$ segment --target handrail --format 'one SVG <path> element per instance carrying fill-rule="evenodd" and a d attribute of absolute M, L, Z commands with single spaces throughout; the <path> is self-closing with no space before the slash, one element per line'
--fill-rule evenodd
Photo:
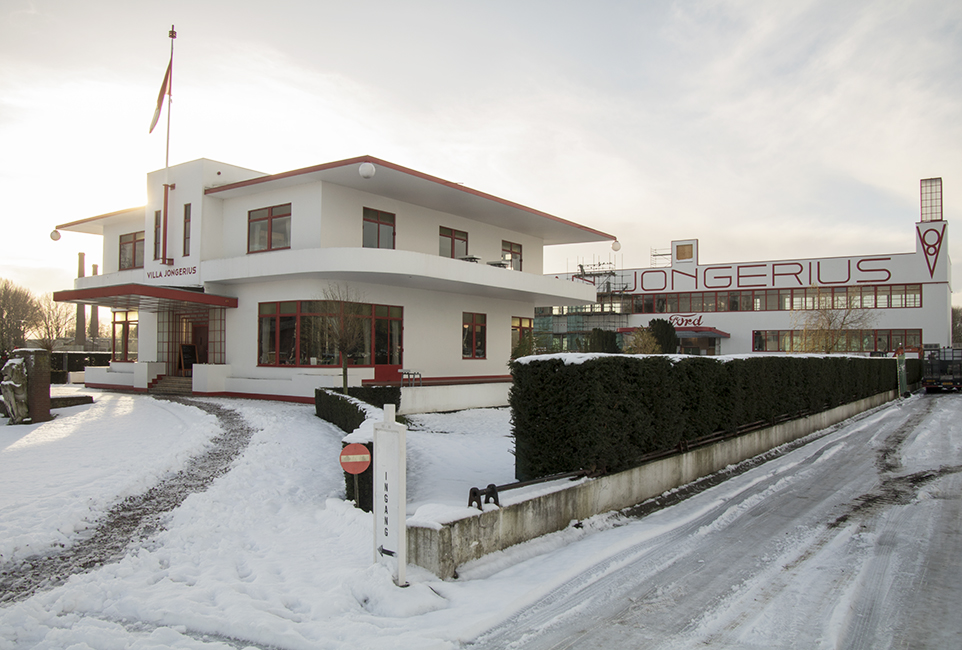
<path fill-rule="evenodd" d="M 469 491 L 468 507 L 475 505 L 480 510 L 482 510 L 481 496 L 484 496 L 484 504 L 490 503 L 493 499 L 494 504 L 500 507 L 499 496 L 499 492 L 566 478 L 573 479 L 589 476 L 591 473 L 586 470 L 579 470 L 571 472 L 562 473 L 519 482 L 501 485 L 489 484 L 485 489 L 480 489 L 476 487 L 472 487 Z"/>

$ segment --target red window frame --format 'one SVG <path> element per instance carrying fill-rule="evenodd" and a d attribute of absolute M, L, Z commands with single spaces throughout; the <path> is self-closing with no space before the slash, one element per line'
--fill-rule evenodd
<path fill-rule="evenodd" d="M 439 227 L 439 254 L 444 257 L 455 259 L 468 255 L 468 232 L 445 227 Z M 458 242 L 463 242 L 463 251 L 458 252 Z"/>
<path fill-rule="evenodd" d="M 369 248 L 396 249 L 396 214 L 384 211 L 363 207 L 362 247 Z M 390 241 L 388 243 L 385 231 L 390 226 Z M 374 242 L 370 241 L 367 235 L 373 232 Z"/>
<path fill-rule="evenodd" d="M 520 271 L 522 270 L 522 245 L 504 240 L 502 242 L 502 254 L 503 258 L 509 256 L 511 260 L 513 270 Z"/>
<path fill-rule="evenodd" d="M 912 343 L 916 346 L 921 345 L 922 337 L 922 330 L 917 328 L 901 329 L 846 330 L 837 352 L 875 352 L 888 353 L 894 351 L 898 346 L 894 341 L 901 341 L 901 345 L 908 345 Z M 754 330 L 752 333 L 753 351 L 770 351 L 791 352 L 800 350 L 806 332 L 799 330 Z M 865 341 L 870 341 L 871 345 L 866 345 Z"/>
<path fill-rule="evenodd" d="M 325 301 L 291 301 L 258 303 L 258 348 L 257 352 L 258 366 L 279 367 L 341 367 L 340 352 L 333 363 L 311 363 L 307 352 L 301 349 L 302 333 L 302 319 L 306 317 L 329 316 L 336 314 L 340 317 L 362 318 L 370 321 L 369 339 L 364 355 L 366 359 L 361 363 L 351 364 L 360 367 L 372 367 L 376 365 L 401 365 L 403 358 L 403 307 L 386 305 L 350 303 L 354 309 L 344 310 L 344 303 Z M 268 324 L 268 330 L 272 332 L 273 341 L 269 341 L 274 358 L 273 362 L 264 362 L 261 338 L 264 320 L 273 321 L 273 328 Z M 286 330 L 294 338 L 289 349 L 282 349 L 282 338 Z M 385 336 L 396 344 L 396 348 L 384 349 Z M 287 322 L 286 329 L 281 323 L 284 318 L 292 319 L 293 330 Z M 281 352 L 287 352 L 287 359 L 281 359 Z"/>
<path fill-rule="evenodd" d="M 291 229 L 292 211 L 292 203 L 287 203 L 248 211 L 248 239 L 247 254 L 289 249 L 292 237 Z M 253 224 L 266 224 L 266 248 L 251 249 L 251 233 Z M 276 222 L 280 221 L 287 220 L 287 245 L 283 246 L 275 245 L 273 234 Z"/>
<path fill-rule="evenodd" d="M 512 349 L 514 349 L 523 338 L 533 332 L 533 318 L 525 317 L 512 317 L 511 340 Z"/>
<path fill-rule="evenodd" d="M 922 307 L 922 285 L 917 283 L 904 284 L 852 286 L 815 288 L 769 289 L 709 292 L 650 293 L 633 295 L 633 313 L 701 313 L 734 311 L 806 311 L 820 308 L 829 309 L 843 309 L 846 305 L 866 309 L 913 309 Z"/>
<path fill-rule="evenodd" d="M 159 210 L 155 211 L 154 228 L 153 257 L 154 260 L 159 260 L 161 255 L 162 219 L 162 212 Z"/>
<path fill-rule="evenodd" d="M 486 359 L 486 314 L 464 312 L 462 319 L 462 359 Z"/>
<path fill-rule="evenodd" d="M 144 253 L 145 231 L 132 232 L 120 236 L 119 241 L 119 256 L 118 265 L 120 270 L 143 268 L 144 264 Z M 125 265 L 124 260 L 124 251 L 126 247 L 130 252 L 130 262 Z"/>
<path fill-rule="evenodd" d="M 192 211 L 191 204 L 184 204 L 183 240 L 183 256 L 190 256 L 191 229 Z"/>
<path fill-rule="evenodd" d="M 118 311 L 112 313 L 112 360 L 118 362 L 135 362 L 138 358 L 137 341 L 139 316 L 137 311 Z M 133 326 L 133 336 L 131 332 L 131 326 Z M 134 341 L 133 347 L 130 342 Z"/>

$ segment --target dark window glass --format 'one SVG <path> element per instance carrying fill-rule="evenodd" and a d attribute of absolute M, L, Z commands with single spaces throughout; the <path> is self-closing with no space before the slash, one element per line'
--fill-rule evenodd
<path fill-rule="evenodd" d="M 444 257 L 459 259 L 468 255 L 468 236 L 467 232 L 444 227 L 440 227 L 439 234 L 439 254 Z"/>
<path fill-rule="evenodd" d="M 705 312 L 714 312 L 716 308 L 716 293 L 705 293 L 703 299 L 703 305 L 702 310 Z"/>
<path fill-rule="evenodd" d="M 161 230 L 162 214 L 160 210 L 155 211 L 154 229 L 153 256 L 153 260 L 159 260 L 161 256 L 161 248 L 162 234 Z"/>
<path fill-rule="evenodd" d="M 144 264 L 144 230 L 139 232 L 126 234 L 120 236 L 120 247 L 119 268 L 122 270 L 136 268 L 142 268 Z"/>
<path fill-rule="evenodd" d="M 249 211 L 248 244 L 248 253 L 291 248 L 291 203 Z"/>
<path fill-rule="evenodd" d="M 339 321 L 346 318 L 359 319 L 363 330 L 363 343 L 360 350 L 350 357 L 349 364 L 366 365 L 387 363 L 401 365 L 402 351 L 403 307 L 398 307 L 324 301 L 286 301 L 259 304 L 258 347 L 258 365 L 340 366 L 341 362 L 340 354 L 336 347 L 330 325 L 331 321 Z"/>
<path fill-rule="evenodd" d="M 113 313 L 112 334 L 112 360 L 120 362 L 132 362 L 138 360 L 138 311 L 120 311 Z"/>
<path fill-rule="evenodd" d="M 507 241 L 502 241 L 502 260 L 510 263 L 512 270 L 521 271 L 522 269 L 522 246 L 519 244 Z"/>
<path fill-rule="evenodd" d="M 368 248 L 395 249 L 395 214 L 364 207 L 363 214 L 362 246 Z"/>
<path fill-rule="evenodd" d="M 463 313 L 463 319 L 462 342 L 462 358 L 485 358 L 486 352 L 486 318 L 485 314 Z"/>
<path fill-rule="evenodd" d="M 184 222 L 183 253 L 184 257 L 190 255 L 191 225 L 191 204 L 184 204 Z"/>

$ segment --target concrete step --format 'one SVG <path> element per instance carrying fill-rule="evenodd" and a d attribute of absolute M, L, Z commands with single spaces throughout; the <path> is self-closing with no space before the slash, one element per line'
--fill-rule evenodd
<path fill-rule="evenodd" d="M 192 378 L 188 377 L 162 377 L 154 386 L 149 389 L 149 393 L 154 394 L 183 395 L 188 396 L 192 394 Z"/>

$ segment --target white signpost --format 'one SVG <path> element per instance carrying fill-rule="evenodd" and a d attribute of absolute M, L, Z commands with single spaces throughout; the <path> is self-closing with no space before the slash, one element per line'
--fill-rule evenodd
<path fill-rule="evenodd" d="M 396 585 L 406 586 L 406 427 L 395 422 L 395 406 L 387 403 L 384 407 L 384 422 L 374 424 L 374 494 L 373 498 L 374 534 L 374 561 L 389 566 L 394 574 Z"/>

